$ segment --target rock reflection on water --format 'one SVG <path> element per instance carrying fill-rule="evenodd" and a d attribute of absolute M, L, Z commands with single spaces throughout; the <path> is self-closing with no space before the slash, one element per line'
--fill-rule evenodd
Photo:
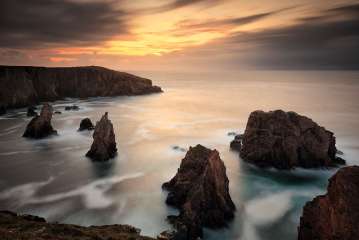
<path fill-rule="evenodd" d="M 216 231 L 205 229 L 205 239 L 240 239 L 245 240 L 296 239 L 298 221 L 304 203 L 315 196 L 324 192 L 328 178 L 337 170 L 309 170 L 297 169 L 293 171 L 261 170 L 241 161 L 237 153 L 230 151 L 229 146 L 233 133 L 243 133 L 250 112 L 257 109 L 268 110 L 278 109 L 291 110 L 308 116 L 336 134 L 338 145 L 349 164 L 358 164 L 359 143 L 359 103 L 357 99 L 359 90 L 358 73 L 326 72 L 248 72 L 226 77 L 213 75 L 172 75 L 149 74 L 144 76 L 154 79 L 155 83 L 163 87 L 165 93 L 135 97 L 99 98 L 84 100 L 70 99 L 54 103 L 54 109 L 63 112 L 53 117 L 53 127 L 59 131 L 59 136 L 37 141 L 20 138 L 29 119 L 26 115 L 26 109 L 15 110 L 0 118 L 0 208 L 43 216 L 50 220 L 85 225 L 126 223 L 141 228 L 143 234 L 153 236 L 170 227 L 165 217 L 178 211 L 165 205 L 166 193 L 162 191 L 161 184 L 173 177 L 188 148 L 199 143 L 207 147 L 217 149 L 225 163 L 229 179 L 231 196 L 237 207 L 236 217 L 227 228 Z M 104 163 L 96 163 L 84 157 L 92 142 L 92 132 L 77 132 L 81 119 L 88 117 L 95 123 L 104 112 L 108 112 L 114 127 L 119 154 L 111 161 Z M 79 105 L 80 111 L 64 111 L 64 106 L 74 104 Z"/>

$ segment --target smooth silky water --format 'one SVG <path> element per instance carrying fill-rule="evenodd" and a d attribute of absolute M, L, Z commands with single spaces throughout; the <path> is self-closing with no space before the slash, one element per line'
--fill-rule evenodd
<path fill-rule="evenodd" d="M 30 140 L 20 137 L 30 119 L 26 117 L 26 109 L 13 110 L 0 118 L 0 208 L 44 217 L 51 221 L 84 225 L 129 224 L 141 228 L 144 235 L 154 236 L 170 227 L 165 217 L 178 211 L 165 205 L 166 192 L 161 190 L 161 184 L 174 176 L 186 151 L 172 148 L 178 146 L 186 149 L 199 143 L 210 148 L 216 148 L 225 164 L 230 182 L 230 193 L 237 208 L 235 218 L 228 228 L 216 231 L 205 229 L 205 239 L 240 239 L 245 240 L 296 239 L 297 229 L 303 205 L 315 196 L 325 192 L 328 178 L 335 173 L 336 169 L 278 171 L 273 169 L 262 170 L 244 163 L 237 154 L 228 148 L 233 136 L 228 136 L 227 132 L 243 133 L 250 112 L 258 109 L 267 110 L 279 109 L 295 111 L 311 118 L 319 124 L 334 132 L 337 138 L 337 145 L 349 165 L 359 164 L 359 72 L 284 72 L 267 72 L 263 71 L 219 74 L 138 73 L 143 76 L 148 77 L 163 88 L 164 93 L 144 96 L 107 98 L 94 98 L 85 100 L 69 99 L 53 103 L 55 110 L 61 110 L 62 114 L 53 116 L 53 125 L 60 135 L 41 140 Z M 77 132 L 81 118 L 90 117 L 94 123 L 107 111 L 114 126 L 119 156 L 106 163 L 95 163 L 84 157 L 92 142 L 92 131 Z M 64 111 L 64 105 L 78 104 L 81 111 Z"/>

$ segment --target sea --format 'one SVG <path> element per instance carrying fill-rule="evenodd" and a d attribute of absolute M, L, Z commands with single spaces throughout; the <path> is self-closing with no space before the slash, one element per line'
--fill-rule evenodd
<path fill-rule="evenodd" d="M 21 136 L 31 118 L 26 116 L 26 109 L 15 109 L 0 117 L 0 208 L 24 214 L 31 214 L 44 217 L 49 221 L 82 225 L 129 224 L 141 229 L 141 234 L 154 237 L 172 227 L 166 220 L 167 215 L 179 213 L 165 204 L 167 192 L 161 189 L 161 185 L 173 177 L 189 147 L 201 144 L 212 149 L 217 149 L 226 167 L 231 197 L 236 206 L 235 217 L 226 228 L 214 230 L 204 229 L 204 240 L 275 240 L 280 239 L 295 240 L 303 206 L 314 197 L 325 193 L 329 178 L 336 172 L 338 168 L 309 170 L 300 168 L 289 170 L 261 169 L 244 162 L 237 152 L 230 150 L 229 145 L 233 137 L 230 132 L 243 133 L 250 113 L 256 110 L 269 111 L 279 109 L 296 112 L 310 118 L 335 134 L 338 148 L 349 165 L 359 165 L 359 72 L 345 71 L 240 71 L 221 73 L 199 72 L 194 73 L 172 72 L 133 72 L 141 76 L 152 79 L 153 83 L 162 87 L 163 93 L 140 96 L 122 97 L 103 97 L 84 99 L 66 99 L 52 103 L 55 110 L 63 113 L 53 115 L 52 124 L 59 135 L 39 140 L 27 140 Z M 106 111 L 113 124 L 117 141 L 118 155 L 110 161 L 101 163 L 93 162 L 85 156 L 91 145 L 93 131 L 78 132 L 79 122 L 88 116 L 95 124 Z M 74 104 L 80 107 L 79 111 L 65 111 L 63 107 Z"/>

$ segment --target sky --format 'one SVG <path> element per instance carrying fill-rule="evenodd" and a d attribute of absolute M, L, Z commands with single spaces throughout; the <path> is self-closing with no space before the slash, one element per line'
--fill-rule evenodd
<path fill-rule="evenodd" d="M 231 71 L 251 69 L 340 70 L 359 70 L 359 1 L 339 0 L 335 1 L 321 0 L 260 0 L 254 1 L 242 0 L 22 0 L 0 0 L 0 65 L 71 66 L 98 65 L 119 70 L 147 71 Z"/>

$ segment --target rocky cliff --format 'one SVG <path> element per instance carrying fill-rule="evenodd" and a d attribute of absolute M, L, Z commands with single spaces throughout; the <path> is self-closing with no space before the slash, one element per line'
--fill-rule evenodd
<path fill-rule="evenodd" d="M 84 227 L 75 225 L 54 223 L 47 223 L 44 218 L 30 215 L 18 215 L 12 212 L 6 211 L 0 211 L 0 240 L 22 240 L 26 239 L 41 240 L 98 240 L 102 239 L 115 240 L 148 240 L 155 239 L 148 237 L 140 236 L 140 230 L 128 225 L 114 225 L 96 226 Z"/>
<path fill-rule="evenodd" d="M 280 169 L 290 169 L 296 167 L 310 168 L 327 167 L 331 167 L 340 164 L 345 164 L 344 160 L 336 156 L 336 140 L 333 133 L 320 126 L 311 119 L 293 112 L 285 112 L 281 110 L 267 112 L 259 111 L 255 111 L 250 114 L 242 141 L 242 146 L 239 148 L 241 157 L 246 161 L 261 167 L 274 167 Z"/>
<path fill-rule="evenodd" d="M 303 212 L 298 230 L 298 240 L 354 240 L 359 239 L 359 166 L 353 166 L 340 169 L 334 176 L 330 178 L 326 194 L 315 198 L 304 206 Z"/>
<path fill-rule="evenodd" d="M 210 150 L 201 145 L 194 146 L 196 147 L 191 147 L 182 161 L 177 173 L 170 181 L 163 184 L 163 188 L 170 191 L 165 202 L 181 210 L 179 216 L 168 216 L 169 221 L 173 224 L 177 231 L 172 236 L 173 239 L 193 240 L 203 236 L 202 227 L 217 228 L 226 226 L 228 221 L 234 217 L 235 206 L 229 194 L 229 181 L 227 177 L 225 165 L 221 159 L 217 150 Z"/>
<path fill-rule="evenodd" d="M 0 66 L 0 109 L 7 108 L 11 108 L 28 106 L 43 101 L 51 101 L 69 97 L 83 98 L 101 96 L 138 95 L 158 92 L 162 92 L 161 87 L 153 86 L 151 80 L 126 73 L 95 66 L 83 67 L 69 67 L 53 68 L 41 67 L 19 66 Z"/>

